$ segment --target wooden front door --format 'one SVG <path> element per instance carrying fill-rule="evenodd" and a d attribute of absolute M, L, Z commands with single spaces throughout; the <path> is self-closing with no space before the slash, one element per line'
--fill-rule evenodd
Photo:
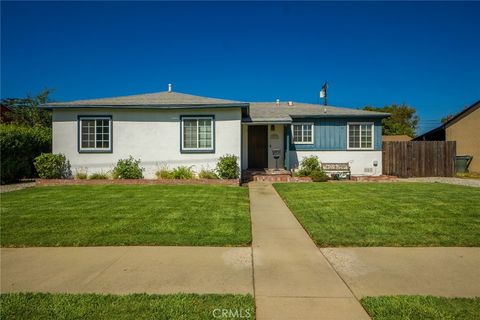
<path fill-rule="evenodd" d="M 263 169 L 268 167 L 268 126 L 264 125 L 253 125 L 248 127 L 248 169 Z"/>

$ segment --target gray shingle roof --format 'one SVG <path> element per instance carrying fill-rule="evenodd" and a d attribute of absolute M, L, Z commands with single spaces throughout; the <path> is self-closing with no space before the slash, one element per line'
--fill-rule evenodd
<path fill-rule="evenodd" d="M 278 105 L 274 102 L 252 102 L 250 105 L 250 115 L 247 121 L 258 122 L 266 122 L 270 121 L 283 122 L 290 122 L 294 118 L 299 118 L 312 116 L 325 117 L 337 117 L 341 116 L 364 117 L 386 117 L 390 114 L 386 113 L 367 111 L 363 110 L 320 105 L 294 102 L 291 106 L 286 102 L 282 102 Z"/>
<path fill-rule="evenodd" d="M 274 102 L 253 102 L 249 103 L 231 100 L 204 97 L 181 93 L 164 91 L 163 92 L 106 98 L 49 103 L 41 107 L 48 108 L 93 108 L 97 107 L 122 108 L 172 108 L 176 107 L 180 108 L 191 107 L 211 107 L 216 106 L 223 107 L 227 106 L 244 107 L 249 106 L 249 115 L 243 120 L 254 122 L 291 122 L 293 118 L 298 118 L 311 116 L 326 117 L 351 116 L 366 117 L 385 117 L 389 114 L 384 113 L 337 107 L 295 102 L 291 106 L 286 102 L 282 102 L 278 105 Z"/>
<path fill-rule="evenodd" d="M 60 107 L 97 106 L 115 106 L 119 107 L 132 106 L 175 105 L 183 105 L 200 106 L 213 104 L 214 105 L 225 105 L 238 104 L 242 102 L 237 101 L 213 98 L 204 97 L 181 93 L 164 91 L 166 92 L 151 93 L 118 97 L 83 100 L 79 100 L 66 102 L 55 102 L 46 104 L 45 107 L 51 106 L 52 107 Z"/>

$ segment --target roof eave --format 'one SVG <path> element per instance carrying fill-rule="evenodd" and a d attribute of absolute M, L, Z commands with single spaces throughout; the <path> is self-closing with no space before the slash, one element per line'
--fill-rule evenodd
<path fill-rule="evenodd" d="M 62 104 L 50 105 L 48 104 L 40 105 L 39 108 L 50 110 L 55 109 L 120 109 L 180 109 L 203 108 L 231 108 L 238 107 L 248 109 L 250 103 L 222 103 L 218 104 L 159 104 L 137 105 L 76 105 Z"/>
<path fill-rule="evenodd" d="M 293 118 L 340 118 L 351 117 L 372 118 L 386 118 L 390 116 L 390 114 L 330 114 L 326 113 L 328 114 L 319 114 L 303 115 L 299 115 L 291 114 L 290 116 Z"/>

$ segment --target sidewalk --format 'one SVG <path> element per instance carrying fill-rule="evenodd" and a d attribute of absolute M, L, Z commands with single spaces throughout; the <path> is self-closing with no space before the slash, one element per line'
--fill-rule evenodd
<path fill-rule="evenodd" d="M 270 183 L 252 182 L 249 186 L 252 221 L 253 243 L 254 285 L 258 320 L 279 319 L 320 319 L 324 320 L 333 319 L 351 320 L 369 319 L 367 314 L 352 293 L 318 249 L 276 192 Z"/>
<path fill-rule="evenodd" d="M 320 249 L 353 291 L 357 297 L 387 295 L 428 295 L 454 297 L 471 297 L 480 296 L 480 248 L 462 247 L 403 248 L 385 247 L 374 247 L 370 248 L 326 248 Z"/>
<path fill-rule="evenodd" d="M 149 293 L 164 294 L 184 292 L 189 293 L 224 293 L 253 294 L 251 248 L 191 247 L 150 247 L 131 246 L 127 247 L 66 247 L 34 248 L 1 248 L 1 292 L 24 292 L 102 293 L 123 294 L 132 293 Z"/>

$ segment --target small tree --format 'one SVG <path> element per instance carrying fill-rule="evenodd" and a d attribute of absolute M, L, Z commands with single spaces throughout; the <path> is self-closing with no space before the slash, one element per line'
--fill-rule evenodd
<path fill-rule="evenodd" d="M 398 105 L 396 104 L 391 104 L 380 108 L 376 107 L 367 106 L 363 109 L 369 111 L 383 112 L 390 113 L 391 116 L 382 120 L 382 126 L 383 124 L 382 133 L 384 135 L 407 135 L 414 138 L 419 119 L 419 118 L 416 114 L 416 109 L 412 108 L 405 104 Z"/>
<path fill-rule="evenodd" d="M 39 109 L 39 105 L 47 103 L 51 101 L 49 97 L 53 90 L 48 88 L 46 88 L 35 96 L 29 94 L 24 98 L 7 98 L 1 100 L 1 104 L 10 107 L 12 111 L 9 115 L 8 119 L 10 123 L 30 127 L 38 126 L 50 128 L 52 123 L 51 112 L 44 109 Z"/>

